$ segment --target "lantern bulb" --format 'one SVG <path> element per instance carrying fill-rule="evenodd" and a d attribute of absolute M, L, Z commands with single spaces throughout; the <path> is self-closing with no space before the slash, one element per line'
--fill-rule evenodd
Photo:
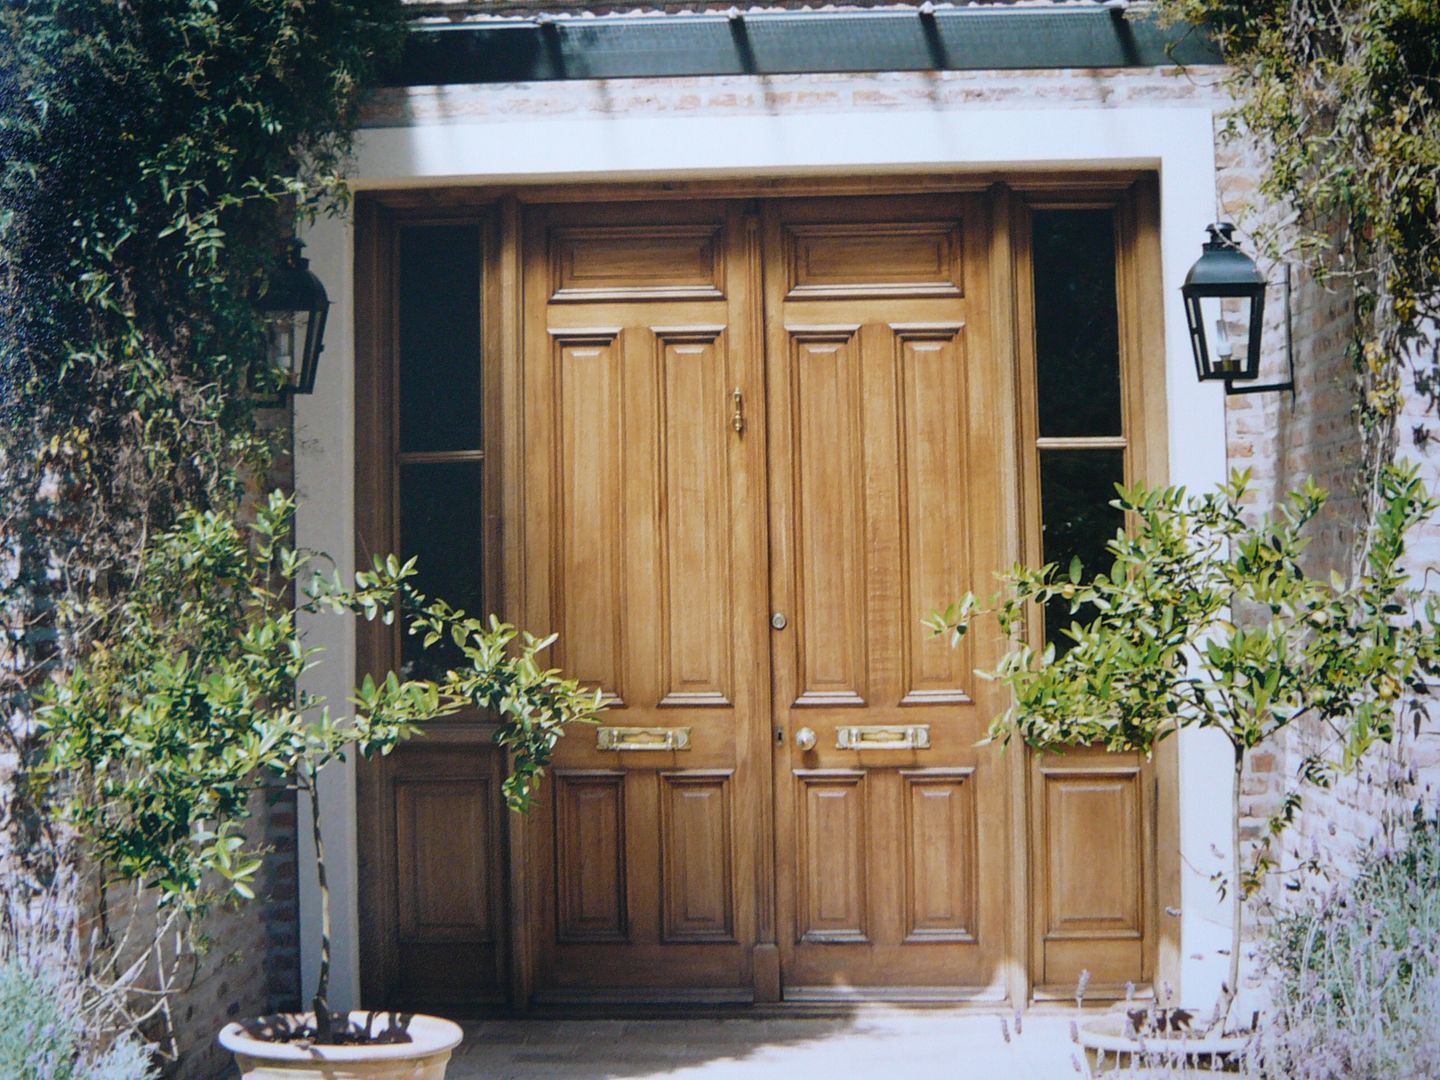
<path fill-rule="evenodd" d="M 1216 338 L 1216 353 L 1218 358 L 1223 361 L 1231 361 L 1234 355 L 1233 344 L 1229 335 L 1223 315 L 1215 320 Z"/>

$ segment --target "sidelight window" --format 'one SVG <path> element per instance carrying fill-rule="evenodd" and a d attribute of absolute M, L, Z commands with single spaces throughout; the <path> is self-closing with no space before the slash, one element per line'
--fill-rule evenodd
<path fill-rule="evenodd" d="M 399 548 L 405 558 L 418 557 L 418 589 L 478 616 L 486 614 L 483 481 L 485 461 L 481 367 L 481 236 L 479 224 L 406 225 L 398 231 L 396 261 L 397 315 L 395 335 L 398 412 L 395 469 L 398 490 Z M 458 650 L 447 643 L 423 651 L 419 640 L 406 634 L 402 637 L 401 658 L 406 675 L 433 675 L 458 661 Z"/>
<path fill-rule="evenodd" d="M 1109 505 L 1126 474 L 1127 444 L 1121 362 L 1115 209 L 1107 208 L 1036 209 L 1030 214 L 1034 326 L 1034 443 L 1039 492 L 1040 557 L 1065 568 L 1078 556 L 1088 575 L 1109 565 L 1104 546 L 1123 522 L 1119 511 Z M 1046 638 L 1062 650 L 1068 640 L 1061 631 L 1073 621 L 1067 603 L 1057 601 L 1046 610 Z"/>

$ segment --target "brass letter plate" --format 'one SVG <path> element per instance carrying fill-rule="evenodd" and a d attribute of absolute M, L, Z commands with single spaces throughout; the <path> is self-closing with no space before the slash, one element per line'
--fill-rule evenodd
<path fill-rule="evenodd" d="M 691 729 L 687 727 L 635 727 L 601 726 L 597 729 L 597 749 L 603 751 L 674 751 L 689 750 Z"/>
<path fill-rule="evenodd" d="M 837 728 L 837 748 L 843 750 L 899 750 L 926 749 L 930 747 L 929 724 L 911 725 L 850 726 Z"/>

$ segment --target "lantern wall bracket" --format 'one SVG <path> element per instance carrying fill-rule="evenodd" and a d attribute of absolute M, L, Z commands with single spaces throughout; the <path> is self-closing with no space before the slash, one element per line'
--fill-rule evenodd
<path fill-rule="evenodd" d="M 1284 263 L 1281 285 L 1283 289 L 1285 321 L 1284 347 L 1289 377 L 1286 381 L 1260 385 L 1245 383 L 1238 384 L 1228 379 L 1224 381 L 1224 389 L 1227 396 L 1234 396 L 1273 392 L 1289 392 L 1293 402 L 1295 398 L 1295 386 L 1291 297 L 1291 269 L 1289 263 Z"/>

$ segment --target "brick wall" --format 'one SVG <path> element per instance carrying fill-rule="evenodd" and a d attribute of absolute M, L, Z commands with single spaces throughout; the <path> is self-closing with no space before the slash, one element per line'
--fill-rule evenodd
<path fill-rule="evenodd" d="M 1215 69 L 1139 69 L 1035 70 L 1006 72 L 960 71 L 809 74 L 756 77 L 732 76 L 389 88 L 374 92 L 363 114 L 362 127 L 393 127 L 441 121 L 502 124 L 511 117 L 579 119 L 589 115 L 665 116 L 884 112 L 899 109 L 1032 109 L 1039 108 L 1114 109 L 1215 104 L 1226 100 Z"/>
<path fill-rule="evenodd" d="M 1331 493 L 1326 512 L 1314 527 L 1307 555 L 1314 571 L 1336 570 L 1350 576 L 1360 518 L 1358 426 L 1352 411 L 1357 387 L 1347 349 L 1353 330 L 1351 298 L 1342 284 L 1323 287 L 1298 270 L 1294 276 L 1292 306 L 1296 393 L 1231 398 L 1227 403 L 1227 448 L 1230 465 L 1254 470 L 1257 511 L 1273 508 L 1276 499 L 1311 476 Z M 1262 910 L 1299 904 L 1349 873 L 1359 852 L 1395 841 L 1418 800 L 1432 803 L 1440 782 L 1440 728 L 1433 723 L 1404 732 L 1393 745 L 1376 748 L 1355 773 L 1341 778 L 1331 789 L 1304 788 L 1304 814 L 1283 840 L 1280 853 L 1282 870 L 1311 860 L 1325 868 L 1324 875 L 1284 873 L 1274 876 L 1259 899 Z M 1327 747 L 1326 734 L 1311 725 L 1285 731 L 1272 752 L 1255 755 L 1243 787 L 1242 834 L 1258 840 L 1305 756 Z M 1221 141 L 1219 192 L 1224 215 L 1261 231 L 1275 229 L 1282 210 L 1262 204 L 1254 192 L 1263 159 L 1247 140 Z M 1413 394 L 1400 426 L 1400 456 L 1421 462 L 1435 492 L 1439 459 L 1410 433 L 1426 421 Z M 1419 579 L 1424 566 L 1440 562 L 1440 521 L 1431 521 L 1412 535 L 1410 562 Z M 1283 369 L 1281 324 L 1272 320 L 1267 338 L 1267 363 L 1277 379 Z M 1272 293 L 1272 316 L 1283 297 Z"/>
<path fill-rule="evenodd" d="M 296 802 L 294 792 L 280 790 L 255 796 L 246 835 L 271 849 L 255 885 L 256 899 L 215 907 L 200 927 L 205 946 L 192 969 L 184 971 L 184 990 L 176 997 L 172 1012 L 173 1033 L 180 1060 L 167 1074 L 178 1080 L 203 1080 L 232 1073 L 232 1057 L 215 1042 L 219 1029 L 234 1019 L 298 1007 L 300 994 L 296 844 Z M 277 461 L 265 486 L 293 490 L 293 464 L 288 457 Z M 269 425 L 288 441 L 292 413 L 288 410 L 261 414 L 262 424 Z"/>

